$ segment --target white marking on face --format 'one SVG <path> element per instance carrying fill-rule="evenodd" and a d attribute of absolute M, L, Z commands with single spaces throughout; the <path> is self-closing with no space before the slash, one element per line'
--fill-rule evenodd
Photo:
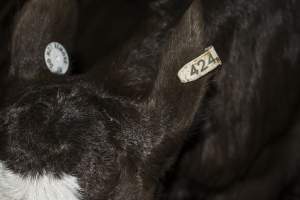
<path fill-rule="evenodd" d="M 5 167 L 4 163 L 0 162 L 0 199 L 3 200 L 77 200 L 81 199 L 80 188 L 76 177 L 65 174 L 59 179 L 50 174 L 46 174 L 42 176 L 38 177 L 23 177 L 19 175 L 14 173 Z"/>

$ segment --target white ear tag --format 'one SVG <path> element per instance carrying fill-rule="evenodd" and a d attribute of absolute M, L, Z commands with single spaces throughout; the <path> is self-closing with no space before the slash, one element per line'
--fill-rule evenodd
<path fill-rule="evenodd" d="M 200 56 L 196 58 L 182 67 L 178 73 L 179 78 L 182 83 L 186 83 L 194 81 L 202 77 L 208 73 L 212 71 L 222 64 L 222 63 L 218 55 L 213 46 L 211 46 L 205 49 L 207 50 Z"/>
<path fill-rule="evenodd" d="M 61 75 L 66 74 L 69 68 L 69 59 L 68 54 L 65 48 L 60 43 L 56 42 L 53 42 L 48 44 L 45 50 L 44 56 L 46 64 L 49 70 L 53 73 Z"/>

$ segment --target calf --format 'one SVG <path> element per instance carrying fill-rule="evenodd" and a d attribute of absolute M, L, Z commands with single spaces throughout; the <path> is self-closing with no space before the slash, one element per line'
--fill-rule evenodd
<path fill-rule="evenodd" d="M 298 141 L 296 121 L 297 103 L 299 96 L 297 74 L 299 70 L 299 27 L 296 22 L 299 3 L 295 1 L 278 1 L 264 0 L 252 2 L 233 0 L 220 2 L 216 0 L 172 1 L 145 1 L 147 15 L 144 22 L 110 59 L 105 66 L 99 64 L 81 76 L 58 76 L 49 72 L 43 59 L 43 52 L 48 43 L 55 41 L 62 43 L 68 51 L 73 51 L 78 13 L 76 0 L 30 0 L 24 8 L 16 25 L 13 38 L 12 61 L 5 94 L 1 100 L 0 199 L 75 199 L 143 199 L 147 200 L 160 198 L 160 179 L 175 161 L 184 143 L 188 144 L 183 149 L 169 188 L 169 199 L 276 199 L 286 186 L 296 181 L 298 158 L 294 152 L 297 148 Z M 183 65 L 197 57 L 210 45 L 214 45 L 224 64 L 221 68 L 198 80 L 182 84 L 176 75 Z M 255 180 L 264 184 L 262 189 L 254 184 Z M 267 165 L 266 158 L 273 161 L 275 165 Z M 275 141 L 279 136 L 286 137 L 281 141 Z"/>

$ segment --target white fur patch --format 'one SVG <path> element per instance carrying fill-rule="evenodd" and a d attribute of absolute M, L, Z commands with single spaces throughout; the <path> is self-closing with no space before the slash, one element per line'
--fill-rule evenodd
<path fill-rule="evenodd" d="M 40 177 L 27 177 L 25 178 L 12 172 L 6 168 L 4 164 L 0 162 L 0 199 L 3 200 L 77 200 L 81 199 L 80 188 L 77 179 L 74 177 L 69 175 L 65 175 L 60 179 L 56 178 L 52 175 L 47 174 Z"/>

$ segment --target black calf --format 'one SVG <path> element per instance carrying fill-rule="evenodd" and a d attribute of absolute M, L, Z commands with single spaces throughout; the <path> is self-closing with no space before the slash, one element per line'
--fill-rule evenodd
<path fill-rule="evenodd" d="M 37 178 L 51 173 L 58 181 L 67 173 L 77 178 L 84 199 L 96 200 L 101 199 L 174 199 L 277 199 L 298 198 L 297 182 L 299 159 L 297 155 L 298 147 L 298 100 L 300 94 L 298 88 L 300 27 L 297 22 L 299 4 L 296 0 L 279 1 L 263 0 L 251 1 L 226 0 L 221 2 L 216 0 L 172 1 L 147 1 L 130 8 L 138 10 L 142 20 L 136 20 L 137 26 L 113 45 L 105 63 L 95 57 L 83 53 L 85 48 L 76 48 L 75 42 L 87 41 L 87 46 L 94 50 L 92 39 L 76 35 L 78 28 L 78 2 L 67 0 L 32 0 L 27 2 L 17 21 L 13 39 L 12 64 L 5 94 L 2 98 L 1 115 L 0 159 L 8 169 L 20 176 Z M 87 72 L 76 76 L 56 76 L 47 71 L 43 57 L 43 52 L 46 45 L 54 40 L 63 43 L 69 52 L 82 56 L 77 64 L 80 72 Z M 182 66 L 201 54 L 210 44 L 215 47 L 223 63 L 221 68 L 196 81 L 184 84 L 179 81 L 177 73 Z M 169 179 L 162 185 L 161 180 L 172 166 Z M 0 197 L 2 183 L 0 178 Z"/>

